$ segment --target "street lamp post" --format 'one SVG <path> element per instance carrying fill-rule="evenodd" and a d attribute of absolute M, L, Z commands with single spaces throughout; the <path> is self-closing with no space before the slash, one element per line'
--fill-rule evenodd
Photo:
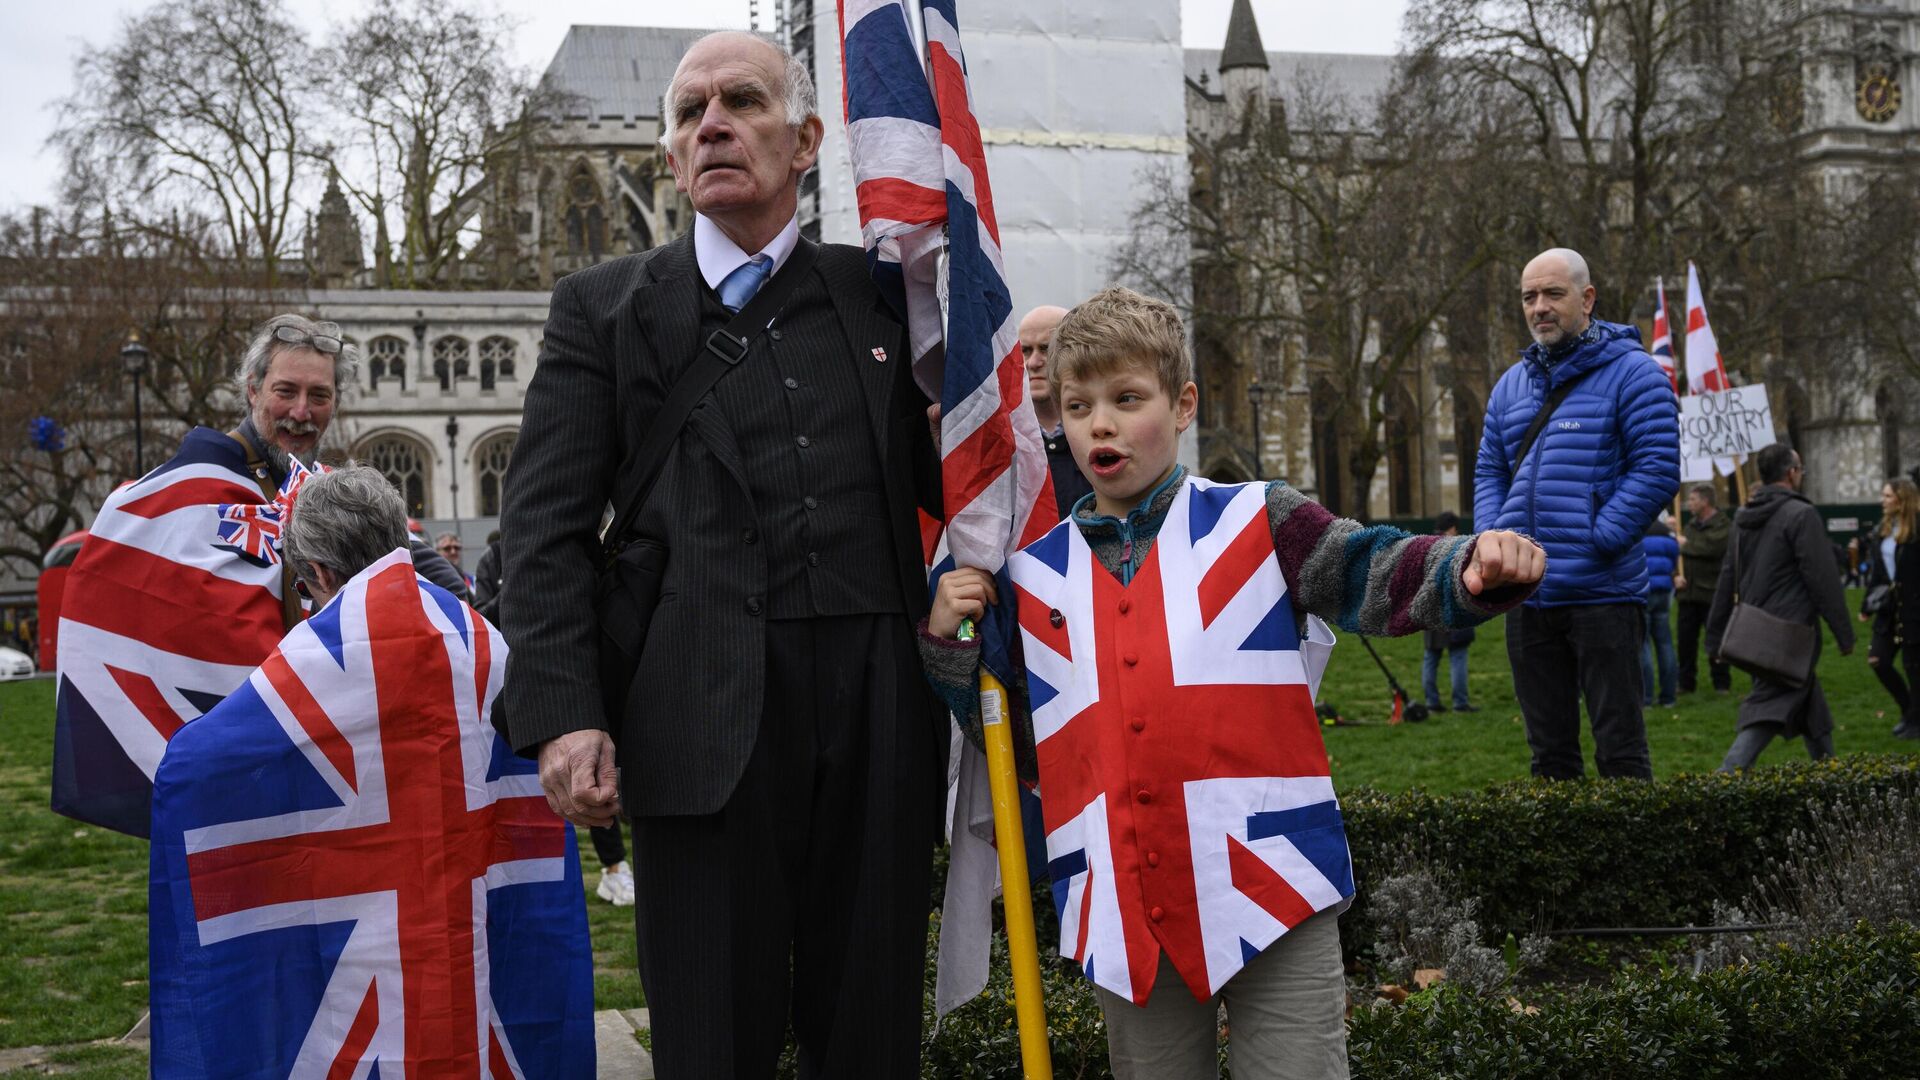
<path fill-rule="evenodd" d="M 460 517 L 458 508 L 459 470 L 457 451 L 457 440 L 459 429 L 457 418 L 449 415 L 445 428 L 449 447 L 449 474 L 451 498 L 451 513 L 454 523 L 454 530 L 457 534 L 460 529 Z"/>
<path fill-rule="evenodd" d="M 1251 409 L 1251 425 L 1253 446 L 1254 480 L 1264 479 L 1263 444 L 1261 434 L 1261 424 L 1262 404 L 1265 394 L 1265 389 L 1260 382 L 1257 371 L 1252 377 L 1247 391 Z"/>
<path fill-rule="evenodd" d="M 147 369 L 151 353 L 139 340 L 137 332 L 132 332 L 120 351 L 123 367 L 133 380 L 134 429 L 136 460 L 135 477 L 144 476 L 142 397 L 141 399 L 141 380 Z"/>

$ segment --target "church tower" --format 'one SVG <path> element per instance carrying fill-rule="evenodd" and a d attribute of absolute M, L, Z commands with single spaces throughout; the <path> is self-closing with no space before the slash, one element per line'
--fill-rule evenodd
<path fill-rule="evenodd" d="M 1265 100 L 1270 66 L 1250 0 L 1234 0 L 1219 63 L 1221 90 L 1236 122 L 1243 120 L 1249 108 Z"/>
<path fill-rule="evenodd" d="M 307 242 L 310 283 L 315 288 L 333 288 L 352 287 L 365 266 L 361 236 L 357 220 L 340 185 L 337 170 L 330 170 L 328 186 L 321 200 L 318 212 L 311 220 Z"/>

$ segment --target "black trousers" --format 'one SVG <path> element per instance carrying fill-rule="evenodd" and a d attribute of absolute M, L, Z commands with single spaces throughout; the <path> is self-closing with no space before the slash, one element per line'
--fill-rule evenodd
<path fill-rule="evenodd" d="M 1900 712 L 1900 724 L 1905 725 L 1920 722 L 1914 707 L 1912 689 L 1920 686 L 1920 651 L 1898 639 L 1892 627 L 1876 622 L 1867 653 L 1876 676 L 1893 698 Z"/>
<path fill-rule="evenodd" d="M 933 716 L 911 629 L 902 615 L 776 621 L 768 624 L 767 691 L 758 741 L 738 786 L 720 812 L 705 816 L 639 818 L 632 822 L 639 969 L 649 1006 L 655 1069 L 662 1080 L 772 1078 L 791 1022 L 801 1078 L 886 1078 L 918 1076 L 931 866 L 943 799 L 945 741 L 934 742 Z"/>
<path fill-rule="evenodd" d="M 589 829 L 592 845 L 597 857 L 602 866 L 609 869 L 626 860 L 626 851 L 620 824 L 617 820 L 607 826 Z"/>
<path fill-rule="evenodd" d="M 1518 700 L 1532 754 L 1531 774 L 1551 779 L 1577 779 L 1585 774 L 1579 739 L 1580 707 L 1584 698 L 1594 740 L 1596 769 L 1601 777 L 1652 778 L 1643 712 L 1641 654 L 1645 639 L 1645 608 L 1638 603 L 1539 608 L 1524 606 L 1508 614 L 1507 645 Z"/>
<path fill-rule="evenodd" d="M 1692 693 L 1697 687 L 1697 664 L 1706 622 L 1712 605 L 1679 600 L 1675 604 L 1677 611 L 1676 644 L 1678 656 L 1678 688 L 1680 693 Z M 1729 690 L 1731 686 L 1731 668 L 1726 662 L 1714 662 L 1709 659 L 1711 685 L 1716 690 Z"/>

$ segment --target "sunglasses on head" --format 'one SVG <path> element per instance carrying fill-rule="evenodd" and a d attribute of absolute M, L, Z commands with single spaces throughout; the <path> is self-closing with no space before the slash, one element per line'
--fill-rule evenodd
<path fill-rule="evenodd" d="M 343 341 L 339 336 L 323 334 L 310 334 L 291 326 L 281 326 L 274 330 L 273 335 L 276 340 L 290 344 L 309 346 L 319 352 L 329 355 L 337 355 L 343 350 Z"/>

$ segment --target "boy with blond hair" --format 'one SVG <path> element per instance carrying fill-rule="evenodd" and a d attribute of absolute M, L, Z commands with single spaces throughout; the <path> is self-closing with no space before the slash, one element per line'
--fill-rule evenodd
<path fill-rule="evenodd" d="M 1224 1003 L 1231 1024 L 1230 1061 L 1235 1079 L 1345 1077 L 1344 984 L 1336 918 L 1353 894 L 1352 869 L 1299 643 L 1310 614 L 1353 632 L 1379 636 L 1474 625 L 1523 601 L 1544 570 L 1542 549 L 1511 531 L 1445 539 L 1339 519 L 1283 482 L 1217 485 L 1176 464 L 1178 437 L 1193 420 L 1198 399 L 1183 325 L 1170 305 L 1116 286 L 1078 305 L 1054 332 L 1051 384 L 1075 458 L 1095 488 L 1061 524 L 1008 561 L 1017 597 L 1033 749 L 1043 810 L 1063 955 L 1077 960 L 1094 986 L 1105 1016 L 1115 1077 L 1169 1080 L 1217 1076 L 1217 1009 Z M 978 646 L 952 640 L 962 619 L 978 617 L 998 596 L 992 576 L 966 567 L 942 576 L 921 641 L 931 680 L 973 733 L 979 728 L 973 683 Z"/>

